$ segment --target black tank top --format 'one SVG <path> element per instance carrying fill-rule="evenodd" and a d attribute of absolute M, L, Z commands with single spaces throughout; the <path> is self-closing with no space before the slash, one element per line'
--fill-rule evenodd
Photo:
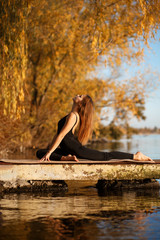
<path fill-rule="evenodd" d="M 76 117 L 76 121 L 72 128 L 71 129 L 65 136 L 62 141 L 61 140 L 60 146 L 66 153 L 71 154 L 75 154 L 75 150 L 82 146 L 82 145 L 79 141 L 77 137 L 74 135 L 72 131 L 77 122 L 77 116 L 75 113 Z M 58 132 L 57 130 L 58 134 L 59 134 L 64 125 L 66 121 L 66 119 L 68 115 L 67 115 L 61 119 L 58 123 Z"/>
<path fill-rule="evenodd" d="M 66 119 L 68 116 L 67 114 L 66 116 L 59 120 L 58 125 L 58 134 L 59 134 L 64 125 L 66 121 Z M 77 122 L 77 115 L 74 113 L 76 116 L 76 122 L 75 123 L 71 129 L 67 134 L 70 133 L 74 136 L 72 132 L 72 128 L 73 129 Z"/>

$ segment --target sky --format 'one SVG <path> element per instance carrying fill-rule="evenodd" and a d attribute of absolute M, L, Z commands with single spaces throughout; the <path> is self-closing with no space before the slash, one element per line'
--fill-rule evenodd
<path fill-rule="evenodd" d="M 146 72 L 149 68 L 151 72 L 156 72 L 157 76 L 160 76 L 160 30 L 157 35 L 155 40 L 150 39 L 149 43 L 150 49 L 144 46 L 144 61 L 142 61 L 139 65 L 139 67 L 134 61 L 132 65 L 129 65 L 125 64 L 121 66 L 121 74 L 120 79 L 126 79 L 126 78 L 134 76 L 137 71 Z M 156 84 L 156 88 L 151 90 L 148 97 L 146 99 L 144 115 L 146 116 L 146 120 L 138 120 L 134 118 L 130 121 L 130 125 L 137 128 L 146 127 L 152 128 L 156 127 L 160 128 L 160 79 L 158 82 L 158 77 L 156 78 L 154 74 L 149 74 L 149 75 L 145 77 L 149 77 L 150 81 L 155 82 Z M 107 69 L 103 68 L 102 70 L 101 68 L 101 74 L 105 76 L 106 75 L 107 77 L 108 73 Z M 125 70 L 127 67 L 127 73 Z"/>
<path fill-rule="evenodd" d="M 135 127 L 156 127 L 160 128 L 160 82 L 157 81 L 157 85 L 156 89 L 151 91 L 148 98 L 146 98 L 145 111 L 146 120 L 145 121 L 141 120 L 142 121 L 138 121 L 135 119 L 133 119 L 130 124 Z M 144 64 L 146 67 L 150 67 L 151 71 L 156 72 L 160 77 L 160 42 L 158 38 L 159 38 L 158 36 L 156 41 L 152 41 L 150 45 L 151 49 L 149 49 L 145 48 L 145 53 L 144 62 L 139 66 L 143 68 L 144 68 Z"/>

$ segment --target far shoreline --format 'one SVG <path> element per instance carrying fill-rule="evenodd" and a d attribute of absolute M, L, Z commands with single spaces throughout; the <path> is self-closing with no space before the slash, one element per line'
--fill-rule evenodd
<path fill-rule="evenodd" d="M 139 132 L 135 132 L 128 136 L 126 135 L 128 134 L 125 134 L 121 137 L 118 139 L 113 139 L 115 138 L 111 139 L 110 137 L 110 139 L 106 137 L 93 138 L 93 139 L 89 141 L 87 145 L 90 145 L 100 143 L 100 144 L 113 142 L 117 141 L 116 142 L 128 139 L 129 140 L 130 140 L 133 138 L 131 137 L 136 135 L 143 136 L 156 135 L 160 135 L 160 130 L 160 129 L 158 129 L 159 131 L 154 131 L 151 129 L 148 130 L 150 131 L 141 131 L 141 128 Z M 138 128 L 137 130 L 139 130 Z"/>

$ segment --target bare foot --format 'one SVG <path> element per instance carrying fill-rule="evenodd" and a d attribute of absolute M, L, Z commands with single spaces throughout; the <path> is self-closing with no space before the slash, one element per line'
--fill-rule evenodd
<path fill-rule="evenodd" d="M 68 156 L 63 156 L 62 155 L 61 160 L 67 160 L 65 161 L 69 160 L 67 161 L 72 160 L 73 160 L 77 162 L 79 162 L 79 161 L 75 155 L 66 155 Z"/>
<path fill-rule="evenodd" d="M 136 155 L 135 153 L 133 158 L 134 160 L 143 161 L 149 161 L 154 162 L 152 159 L 140 152 L 137 152 Z"/>

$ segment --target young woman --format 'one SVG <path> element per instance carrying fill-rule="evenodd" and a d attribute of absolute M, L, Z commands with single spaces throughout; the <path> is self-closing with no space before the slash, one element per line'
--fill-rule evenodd
<path fill-rule="evenodd" d="M 93 108 L 93 102 L 90 96 L 86 95 L 78 95 L 73 98 L 73 104 L 71 112 L 66 116 L 61 119 L 58 123 L 58 129 L 57 133 L 54 137 L 50 149 L 41 149 L 37 151 L 37 156 L 41 161 L 60 160 L 74 160 L 78 162 L 78 158 L 83 159 L 106 161 L 112 159 L 132 159 L 142 161 L 153 161 L 152 159 L 146 156 L 140 152 L 133 154 L 121 152 L 103 152 L 96 150 L 90 149 L 82 145 L 86 144 L 92 132 Z M 74 135 L 75 130 L 78 126 L 79 124 L 78 137 Z"/>

